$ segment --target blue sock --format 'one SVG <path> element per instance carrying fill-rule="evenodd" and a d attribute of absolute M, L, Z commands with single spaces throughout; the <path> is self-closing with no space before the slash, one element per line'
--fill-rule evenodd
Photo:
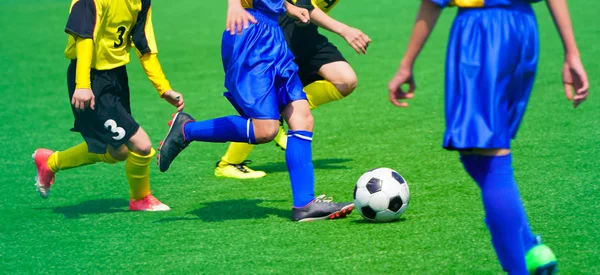
<path fill-rule="evenodd" d="M 209 120 L 194 122 L 190 122 L 184 125 L 184 131 L 185 139 L 191 141 L 220 142 L 244 142 L 252 144 L 256 144 L 256 140 L 254 134 L 252 119 L 239 116 L 228 116 Z"/>
<path fill-rule="evenodd" d="M 293 207 L 302 207 L 311 202 L 314 198 L 314 169 L 312 161 L 312 150 L 311 145 L 313 133 L 312 132 L 306 131 L 289 131 L 288 133 L 289 137 L 287 142 L 286 155 L 286 161 L 290 177 L 293 200 Z"/>
<path fill-rule="evenodd" d="M 531 232 L 514 177 L 512 167 L 512 155 L 501 156 L 462 155 L 461 160 L 467 171 L 478 184 L 481 190 L 486 217 L 486 223 L 491 234 L 494 248 L 504 270 L 511 274 L 527 274 L 525 259 L 526 251 L 533 246 L 532 242 L 534 238 Z"/>

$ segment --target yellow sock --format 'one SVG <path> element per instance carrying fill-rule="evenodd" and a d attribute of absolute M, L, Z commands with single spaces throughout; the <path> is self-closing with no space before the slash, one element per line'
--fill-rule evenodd
<path fill-rule="evenodd" d="M 318 80 L 304 87 L 304 90 L 307 96 L 308 102 L 311 109 L 313 109 L 317 107 L 332 101 L 340 100 L 344 97 L 332 83 L 328 81 L 324 80 Z"/>
<path fill-rule="evenodd" d="M 104 154 L 97 154 L 88 152 L 88 145 L 84 142 L 68 149 L 61 151 L 54 152 L 48 159 L 47 163 L 51 171 L 55 173 L 59 171 L 68 169 L 87 165 L 92 164 L 99 162 L 103 162 L 111 164 L 119 162 L 111 156 L 108 152 Z"/>
<path fill-rule="evenodd" d="M 243 162 L 247 158 L 254 147 L 255 146 L 247 143 L 231 142 L 225 154 L 221 159 L 219 163 L 219 167 L 224 167 L 230 164 L 239 164 Z"/>
<path fill-rule="evenodd" d="M 143 198 L 150 194 L 150 168 L 149 166 L 156 152 L 152 147 L 150 154 L 146 156 L 143 156 L 133 152 L 129 152 L 125 167 L 126 175 L 129 183 L 130 189 L 130 197 L 134 200 L 138 200 Z"/>

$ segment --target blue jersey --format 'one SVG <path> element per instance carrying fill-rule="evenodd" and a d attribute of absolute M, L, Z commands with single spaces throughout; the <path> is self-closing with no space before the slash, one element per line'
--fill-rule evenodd
<path fill-rule="evenodd" d="M 506 6 L 517 3 L 533 3 L 543 1 L 541 0 L 429 0 L 442 7 L 450 6 L 454 6 L 462 8 L 468 8 L 487 7 L 502 6 Z"/>
<path fill-rule="evenodd" d="M 274 15 L 278 16 L 285 13 L 284 2 L 286 0 L 242 0 L 242 4 L 244 8 L 256 10 L 264 14 L 269 15 Z"/>

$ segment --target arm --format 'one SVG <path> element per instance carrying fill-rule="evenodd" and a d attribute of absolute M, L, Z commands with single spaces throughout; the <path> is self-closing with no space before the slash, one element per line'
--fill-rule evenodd
<path fill-rule="evenodd" d="M 250 22 L 253 23 L 257 23 L 257 20 L 249 13 L 245 10 L 242 4 L 241 0 L 228 0 L 228 6 L 226 24 L 226 31 L 229 31 L 232 36 L 237 32 L 238 35 L 240 35 L 242 31 L 248 27 Z M 242 1 L 248 1 L 244 0 Z"/>
<path fill-rule="evenodd" d="M 361 31 L 355 28 L 350 27 L 334 19 L 317 7 L 315 7 L 310 14 L 311 19 L 314 24 L 327 30 L 337 34 L 344 38 L 351 47 L 359 54 L 366 54 L 367 49 L 371 39 Z"/>
<path fill-rule="evenodd" d="M 153 29 L 152 19 L 151 0 L 142 0 L 142 9 L 139 14 L 135 25 L 131 33 L 132 40 L 141 63 L 148 78 L 156 89 L 159 95 L 171 104 L 179 109 L 177 110 L 182 112 L 184 105 L 182 94 L 173 91 L 161 67 L 157 57 L 158 52 Z"/>
<path fill-rule="evenodd" d="M 412 71 L 415 61 L 432 31 L 442 11 L 442 7 L 429 0 L 423 0 L 420 7 L 407 49 L 396 74 L 388 84 L 389 96 L 390 101 L 395 105 L 399 107 L 408 107 L 408 102 L 399 102 L 398 99 L 409 99 L 414 97 L 414 91 L 416 87 L 413 77 Z M 409 92 L 404 92 L 401 86 L 403 84 L 409 84 Z"/>
<path fill-rule="evenodd" d="M 103 5 L 96 5 L 92 0 L 82 0 L 73 2 L 67 23 L 65 28 L 65 32 L 72 36 L 75 42 L 76 54 L 75 58 L 77 59 L 76 70 L 75 89 L 71 99 L 71 103 L 75 110 L 79 112 L 83 111 L 89 107 L 94 111 L 95 105 L 95 100 L 93 92 L 91 89 L 91 71 L 94 52 L 94 43 L 93 38 L 96 31 L 97 22 L 103 9 Z"/>
<path fill-rule="evenodd" d="M 288 2 L 289 1 L 284 0 L 284 6 L 287 12 L 287 15 L 298 20 L 303 24 L 307 24 L 310 23 L 310 17 L 309 12 L 306 8 L 300 7 Z"/>
<path fill-rule="evenodd" d="M 566 1 L 564 0 L 547 0 L 547 6 L 552 15 L 555 24 L 561 38 L 565 53 L 565 59 L 563 67 L 563 81 L 566 97 L 570 100 L 572 100 L 575 108 L 586 99 L 588 92 L 589 84 L 586 72 L 582 64 L 574 36 L 571 20 Z M 575 94 L 573 97 L 573 89 L 575 89 Z"/>

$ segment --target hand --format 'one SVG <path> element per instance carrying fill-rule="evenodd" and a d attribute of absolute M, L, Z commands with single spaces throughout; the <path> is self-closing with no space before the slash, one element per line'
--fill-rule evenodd
<path fill-rule="evenodd" d="M 95 109 L 95 98 L 93 93 L 91 89 L 83 88 L 79 88 L 81 89 L 76 89 L 73 94 L 71 103 L 77 112 L 81 112 L 85 111 L 86 108 L 90 107 L 91 111 Z"/>
<path fill-rule="evenodd" d="M 358 29 L 349 27 L 340 34 L 355 51 L 359 54 L 367 54 L 367 49 L 371 40 L 368 36 Z"/>
<path fill-rule="evenodd" d="M 178 111 L 179 112 L 183 111 L 184 107 L 184 103 L 183 96 L 179 93 L 172 90 L 167 90 L 162 96 L 164 99 L 172 105 L 176 107 Z"/>
<path fill-rule="evenodd" d="M 286 5 L 287 15 L 298 20 L 298 22 L 296 22 L 296 25 L 306 25 L 310 23 L 310 18 L 309 11 L 306 9 L 302 8 L 292 5 Z"/>
<path fill-rule="evenodd" d="M 584 101 L 585 101 L 588 95 L 589 82 L 588 81 L 587 75 L 581 61 L 579 55 L 567 55 L 565 58 L 565 62 L 563 66 L 563 82 L 566 96 L 568 100 L 573 101 L 573 106 L 575 108 Z M 573 95 L 573 88 L 575 91 L 575 95 Z"/>
<path fill-rule="evenodd" d="M 237 6 L 229 7 L 227 12 L 226 27 L 226 31 L 229 31 L 232 36 L 237 32 L 238 35 L 240 35 L 244 29 L 248 28 L 250 22 L 255 24 L 258 21 L 251 14 L 241 6 Z"/>
<path fill-rule="evenodd" d="M 401 102 L 397 99 L 410 99 L 414 97 L 414 93 L 416 86 L 413 76 L 412 69 L 406 69 L 401 66 L 401 67 L 395 75 L 388 84 L 389 98 L 390 102 L 398 107 L 408 107 L 408 102 Z M 408 84 L 410 89 L 406 93 L 402 88 L 402 84 Z"/>

